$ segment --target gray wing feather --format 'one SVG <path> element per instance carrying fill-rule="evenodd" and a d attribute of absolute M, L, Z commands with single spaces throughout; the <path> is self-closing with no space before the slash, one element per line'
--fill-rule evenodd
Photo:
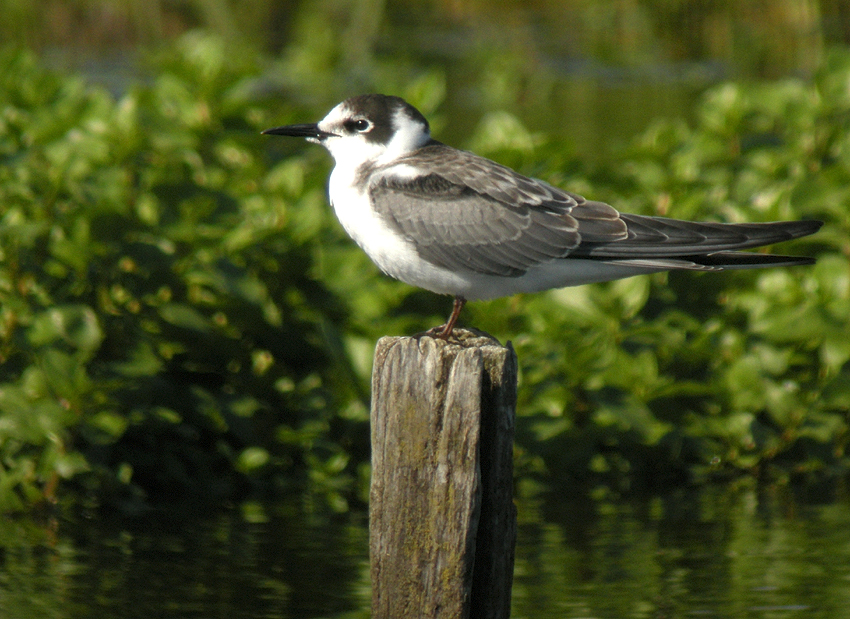
<path fill-rule="evenodd" d="M 608 204 L 590 200 L 522 175 L 490 160 L 434 142 L 375 172 L 369 190 L 372 204 L 383 219 L 413 243 L 420 257 L 442 267 L 510 277 L 522 276 L 529 268 L 568 256 L 666 268 L 716 269 L 721 268 L 748 268 L 776 263 L 776 257 L 762 259 L 763 254 L 735 254 L 731 251 L 756 247 L 813 234 L 822 222 L 810 221 L 739 224 L 685 221 L 659 217 L 622 214 Z M 416 177 L 392 173 L 397 164 L 428 172 Z M 792 264 L 800 261 L 788 257 Z"/>
<path fill-rule="evenodd" d="M 502 276 L 520 276 L 530 268 L 568 255 L 581 243 L 580 227 L 585 226 L 594 238 L 611 240 L 626 237 L 626 229 L 613 208 L 600 202 L 587 202 L 582 198 L 520 174 L 484 158 L 433 143 L 394 163 L 428 171 L 427 175 L 410 178 L 392 173 L 392 167 L 377 172 L 369 189 L 371 201 L 379 214 L 414 244 L 421 257 L 440 266 Z M 572 216 L 577 206 L 582 206 L 580 218 Z"/>
<path fill-rule="evenodd" d="M 463 269 L 504 276 L 519 276 L 533 265 L 567 255 L 578 243 L 577 224 L 571 218 L 533 212 L 526 206 L 506 205 L 489 196 L 482 196 L 467 188 L 450 185 L 441 192 L 433 190 L 439 183 L 426 176 L 423 180 L 431 187 L 427 194 L 423 192 L 419 181 L 400 181 L 391 177 L 382 180 L 371 188 L 370 195 L 375 208 L 414 244 L 420 256 L 433 263 L 451 269 Z"/>

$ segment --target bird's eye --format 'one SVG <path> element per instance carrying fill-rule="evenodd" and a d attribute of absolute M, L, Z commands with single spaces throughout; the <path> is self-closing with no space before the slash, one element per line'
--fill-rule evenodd
<path fill-rule="evenodd" d="M 371 126 L 368 120 L 362 119 L 350 119 L 352 120 L 345 121 L 344 124 L 345 129 L 350 132 L 364 132 L 368 130 Z"/>

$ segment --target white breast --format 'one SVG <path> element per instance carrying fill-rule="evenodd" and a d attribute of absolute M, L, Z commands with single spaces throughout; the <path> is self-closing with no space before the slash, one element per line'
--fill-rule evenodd
<path fill-rule="evenodd" d="M 372 209 L 367 191 L 354 187 L 354 172 L 337 165 L 331 173 L 329 184 L 330 201 L 339 221 L 349 235 L 367 254 L 374 263 L 386 274 L 411 285 L 441 294 L 469 296 L 467 298 L 479 298 L 470 288 L 475 284 L 469 280 L 478 278 L 473 274 L 454 273 L 423 260 L 417 253 L 412 243 L 395 231 Z"/>
<path fill-rule="evenodd" d="M 372 209 L 368 194 L 365 190 L 361 190 L 354 185 L 354 171 L 345 169 L 337 165 L 331 173 L 329 184 L 330 201 L 337 217 L 349 236 L 359 245 L 384 273 L 413 285 L 422 285 L 414 281 L 422 277 L 416 273 L 422 270 L 423 261 L 419 257 L 412 245 L 389 227 Z"/>

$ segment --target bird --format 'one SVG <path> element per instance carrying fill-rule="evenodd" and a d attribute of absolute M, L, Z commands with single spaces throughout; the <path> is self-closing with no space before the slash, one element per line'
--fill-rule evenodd
<path fill-rule="evenodd" d="M 670 270 L 710 271 L 814 264 L 813 258 L 740 251 L 814 234 L 823 222 L 810 220 L 745 223 L 694 222 L 664 217 L 622 213 L 605 202 L 589 200 L 475 154 L 432 139 L 428 121 L 420 111 L 398 96 L 368 93 L 343 100 L 317 123 L 285 125 L 265 130 L 263 134 L 304 138 L 327 149 L 335 161 L 327 184 L 330 203 L 343 228 L 385 274 L 419 288 L 454 297 L 452 311 L 446 323 L 427 333 L 448 341 L 467 300 L 481 300 L 612 280 Z"/>

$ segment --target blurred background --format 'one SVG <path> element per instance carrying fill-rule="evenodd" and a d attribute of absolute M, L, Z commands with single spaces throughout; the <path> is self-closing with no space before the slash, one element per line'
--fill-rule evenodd
<path fill-rule="evenodd" d="M 415 73 L 429 70 L 439 72 L 446 88 L 441 108 L 446 135 L 468 135 L 483 111 L 507 109 L 518 114 L 525 125 L 567 141 L 592 161 L 642 131 L 652 117 L 691 117 L 696 99 L 710 85 L 726 80 L 777 79 L 812 75 L 832 46 L 846 44 L 850 33 L 850 10 L 843 0 L 684 1 L 588 0 L 513 2 L 507 0 L 396 2 L 386 0 L 290 2 L 272 0 L 240 3 L 225 0 L 171 1 L 52 1 L 3 0 L 2 40 L 33 48 L 55 69 L 78 72 L 118 93 L 148 74 L 143 68 L 145 54 L 199 27 L 220 37 L 229 58 L 279 58 L 286 63 L 268 75 L 291 103 L 303 103 L 321 110 L 356 92 L 375 87 L 392 76 L 400 87 Z"/>
<path fill-rule="evenodd" d="M 368 91 L 404 96 L 430 119 L 434 137 L 628 212 L 720 221 L 825 220 L 821 233 L 774 250 L 819 258 L 816 267 L 713 274 L 664 274 L 468 305 L 461 321 L 514 344 L 521 364 L 515 457 L 519 534 L 513 608 L 514 617 L 845 616 L 850 568 L 850 504 L 847 491 L 850 380 L 850 0 L 432 0 L 256 0 L 0 0 L 0 617 L 368 617 L 369 378 L 375 341 L 383 335 L 408 335 L 442 323 L 451 301 L 384 278 L 342 231 L 326 202 L 325 183 L 332 162 L 318 146 L 259 135 L 267 127 L 318 120 L 341 99 Z"/>

